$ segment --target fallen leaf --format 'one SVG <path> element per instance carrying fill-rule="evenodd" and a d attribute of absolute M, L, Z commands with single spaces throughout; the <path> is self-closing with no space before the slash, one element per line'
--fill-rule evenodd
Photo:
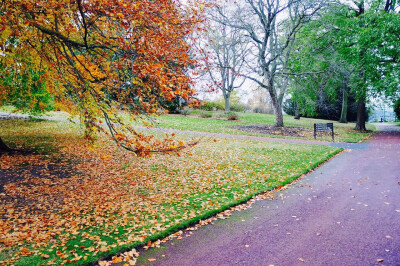
<path fill-rule="evenodd" d="M 113 257 L 112 258 L 112 262 L 115 263 L 120 263 L 124 260 L 121 259 L 123 258 L 119 256 L 115 256 Z"/>

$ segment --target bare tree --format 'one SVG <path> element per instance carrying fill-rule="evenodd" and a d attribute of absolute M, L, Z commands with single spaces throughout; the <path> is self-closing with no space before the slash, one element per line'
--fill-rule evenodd
<path fill-rule="evenodd" d="M 312 18 L 317 11 L 322 7 L 324 1 L 310 0 L 244 0 L 236 3 L 236 13 L 232 16 L 228 16 L 220 11 L 221 23 L 244 32 L 248 43 L 251 44 L 250 52 L 246 58 L 246 67 L 250 69 L 253 74 L 241 74 L 257 83 L 268 91 L 270 97 L 273 105 L 276 118 L 275 127 L 283 127 L 282 101 L 284 97 L 288 83 L 288 77 L 291 73 L 287 68 L 287 63 L 292 50 L 292 45 L 295 40 L 296 35 L 303 25 Z"/>
<path fill-rule="evenodd" d="M 221 23 L 218 17 L 221 12 L 225 18 L 229 11 L 226 7 L 219 6 L 219 11 L 216 13 L 214 8 L 210 10 L 208 24 L 208 30 L 204 38 L 206 42 L 201 50 L 205 64 L 205 68 L 207 72 L 207 78 L 211 80 L 213 86 L 222 92 L 225 104 L 225 111 L 226 113 L 230 111 L 230 98 L 233 91 L 241 87 L 247 78 L 242 75 L 238 75 L 244 71 L 245 61 L 246 56 L 249 50 L 249 46 L 244 37 L 241 29 L 228 27 L 227 25 Z"/>

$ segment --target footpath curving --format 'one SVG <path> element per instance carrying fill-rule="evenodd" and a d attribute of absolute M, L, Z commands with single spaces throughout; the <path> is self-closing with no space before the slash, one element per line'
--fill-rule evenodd
<path fill-rule="evenodd" d="M 153 248 L 146 251 L 142 250 L 137 265 L 313 265 L 400 265 L 400 127 L 382 124 L 376 124 L 379 132 L 368 141 L 368 145 L 361 149 L 350 150 L 334 158 L 289 188 L 283 191 L 273 199 L 258 201 L 250 209 L 233 213 L 230 219 L 218 220 L 212 225 L 205 226 L 191 233 L 190 237 L 185 237 L 162 244 L 160 248 Z"/>

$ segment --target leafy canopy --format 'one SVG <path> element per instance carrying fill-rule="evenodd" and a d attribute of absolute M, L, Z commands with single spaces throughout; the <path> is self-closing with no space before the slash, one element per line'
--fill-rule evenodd
<path fill-rule="evenodd" d="M 201 20 L 202 7 L 187 4 L 183 6 L 176 0 L 133 0 L 27 0 L 25 1 L 3 1 L 0 7 L 0 42 L 1 52 L 0 61 L 2 82 L 0 82 L 0 104 L 10 103 L 15 104 L 15 98 L 26 98 L 30 107 L 46 109 L 48 105 L 39 97 L 35 97 L 39 88 L 67 110 L 81 115 L 86 127 L 86 136 L 91 139 L 97 131 L 107 132 L 121 146 L 138 154 L 143 155 L 153 151 L 170 151 L 183 147 L 182 143 L 176 143 L 171 139 L 156 141 L 153 137 L 141 134 L 122 122 L 118 114 L 122 109 L 137 119 L 144 119 L 149 115 L 157 113 L 161 107 L 159 103 L 161 99 L 173 100 L 177 96 L 189 101 L 195 92 L 191 89 L 191 81 L 187 74 L 188 68 L 197 64 L 190 57 L 188 39 Z M 106 126 L 101 125 L 104 120 Z"/>
<path fill-rule="evenodd" d="M 297 53 L 290 62 L 294 72 L 322 72 L 317 75 L 309 76 L 300 76 L 293 85 L 300 84 L 298 87 L 294 86 L 294 96 L 298 102 L 304 101 L 305 110 L 311 109 L 304 95 L 311 99 L 315 96 L 321 86 L 327 88 L 328 94 L 335 96 L 335 88 L 340 88 L 344 83 L 351 88 L 352 92 L 356 93 L 358 99 L 371 95 L 375 97 L 382 94 L 388 97 L 395 97 L 398 90 L 400 66 L 400 50 L 399 46 L 400 30 L 400 14 L 396 12 L 400 7 L 397 1 L 370 0 L 372 1 L 354 1 L 354 6 L 342 3 L 329 5 L 320 16 L 303 28 L 297 41 Z"/>

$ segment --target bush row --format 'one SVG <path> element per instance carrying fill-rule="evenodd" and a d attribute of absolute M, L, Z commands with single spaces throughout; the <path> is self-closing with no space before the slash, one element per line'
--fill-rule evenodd
<path fill-rule="evenodd" d="M 204 102 L 204 104 L 203 105 L 199 107 L 199 109 L 207 111 L 219 110 L 223 111 L 225 110 L 225 106 L 224 103 L 215 101 L 210 101 L 208 102 Z M 244 111 L 249 109 L 248 106 L 247 106 L 243 104 L 231 104 L 230 110 L 234 112 L 244 112 Z"/>

